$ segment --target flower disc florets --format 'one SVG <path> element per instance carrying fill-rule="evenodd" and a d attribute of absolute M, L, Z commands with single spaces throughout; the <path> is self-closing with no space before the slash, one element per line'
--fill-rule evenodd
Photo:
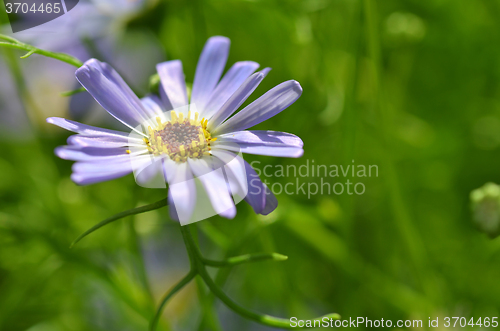
<path fill-rule="evenodd" d="M 173 160 L 177 162 L 185 162 L 188 157 L 195 158 L 200 158 L 204 155 L 209 154 L 210 146 L 210 142 L 216 140 L 216 138 L 212 138 L 210 134 L 207 130 L 207 125 L 208 121 L 204 119 L 198 120 L 199 115 L 196 111 L 194 118 L 191 118 L 191 110 L 185 119 L 183 114 L 175 111 L 170 111 L 171 120 L 163 123 L 159 116 L 156 118 L 157 126 L 154 130 L 151 126 L 148 127 L 149 135 L 149 139 L 145 139 L 149 152 L 155 155 L 167 155 Z"/>

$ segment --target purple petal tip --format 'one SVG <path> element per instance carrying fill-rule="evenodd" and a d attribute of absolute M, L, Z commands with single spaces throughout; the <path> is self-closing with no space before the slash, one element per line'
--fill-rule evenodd
<path fill-rule="evenodd" d="M 299 96 L 301 95 L 303 90 L 299 82 L 294 80 L 292 81 L 293 83 L 293 87 L 294 91 L 296 91 L 299 95 Z"/>
<path fill-rule="evenodd" d="M 304 150 L 302 149 L 298 151 L 294 156 L 296 158 L 302 157 L 304 153 Z"/>
<path fill-rule="evenodd" d="M 222 36 L 213 36 L 208 39 L 207 43 L 210 42 L 217 42 L 230 44 L 230 39 L 226 37 Z"/>

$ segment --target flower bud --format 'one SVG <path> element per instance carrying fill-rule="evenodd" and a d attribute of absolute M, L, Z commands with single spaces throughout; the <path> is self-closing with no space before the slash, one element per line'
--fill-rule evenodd
<path fill-rule="evenodd" d="M 486 184 L 470 193 L 470 197 L 472 204 L 473 219 L 479 229 L 490 237 L 493 238 L 497 237 L 500 233 L 500 186 L 494 183 L 486 183 Z"/>

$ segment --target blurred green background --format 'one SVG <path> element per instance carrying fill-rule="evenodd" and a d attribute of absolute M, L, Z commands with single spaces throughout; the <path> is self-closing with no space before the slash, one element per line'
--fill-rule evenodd
<path fill-rule="evenodd" d="M 333 164 L 346 166 L 352 164 L 378 165 L 379 177 L 347 179 L 366 184 L 364 195 L 278 195 L 279 208 L 267 217 L 256 216 L 245 202 L 238 205 L 238 215 L 233 221 L 217 217 L 197 223 L 202 253 L 213 258 L 256 252 L 277 252 L 289 256 L 288 261 L 247 264 L 214 272 L 214 277 L 230 296 L 248 308 L 279 316 L 306 319 L 336 311 L 344 318 L 423 319 L 425 328 L 429 317 L 463 316 L 473 318 L 500 316 L 500 242 L 478 231 L 471 220 L 469 192 L 489 181 L 500 183 L 500 1 L 410 0 L 194 1 L 152 1 L 119 19 L 108 32 L 116 37 L 105 60 L 120 70 L 142 61 L 140 75 L 123 75 L 141 97 L 148 91 L 148 76 L 154 73 L 156 61 L 182 59 L 187 81 L 192 81 L 198 57 L 208 36 L 225 35 L 232 41 L 228 64 L 250 59 L 273 69 L 252 97 L 252 101 L 280 82 L 295 78 L 305 89 L 301 98 L 284 112 L 256 127 L 293 133 L 303 138 L 305 153 L 299 160 L 249 156 L 245 159 L 273 165 Z M 75 89 L 74 68 L 62 64 L 63 79 L 51 83 L 36 75 L 43 64 L 57 62 L 34 55 L 21 61 L 22 53 L 1 48 L 0 87 L 10 92 L 1 93 L 0 174 L 0 330 L 13 331 L 147 330 L 148 321 L 163 293 L 183 276 L 189 266 L 178 225 L 169 220 L 166 208 L 118 221 L 94 233 L 70 250 L 69 243 L 93 224 L 120 211 L 158 201 L 167 191 L 138 188 L 132 176 L 81 188 L 70 181 L 71 163 L 54 157 L 53 148 L 64 144 L 70 133 L 45 123 L 47 116 L 69 116 L 70 98 L 60 96 L 60 92 Z M 246 320 L 205 294 L 205 288 L 194 281 L 169 303 L 160 326 L 162 330 L 272 330 Z M 98 114 L 81 119 L 87 123 L 111 126 L 110 121 Z M 204 309 L 217 312 L 219 329 L 202 318 Z M 295 182 L 295 178 L 269 177 L 269 183 Z M 319 183 L 320 178 L 308 177 L 300 181 Z M 154 60 L 143 59 L 156 51 Z M 332 183 L 346 179 L 325 178 Z M 7 104 L 15 111 L 7 114 Z"/>

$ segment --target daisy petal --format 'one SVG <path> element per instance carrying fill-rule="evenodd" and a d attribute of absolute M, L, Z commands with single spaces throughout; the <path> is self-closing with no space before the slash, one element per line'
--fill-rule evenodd
<path fill-rule="evenodd" d="M 101 136 L 94 135 L 90 136 L 82 135 L 71 135 L 67 140 L 68 144 L 71 145 L 83 147 L 111 148 L 121 147 L 125 147 L 129 145 L 129 140 L 125 137 Z"/>
<path fill-rule="evenodd" d="M 247 179 L 246 174 L 244 160 L 239 156 L 230 151 L 217 149 L 218 150 L 212 150 L 212 155 L 221 162 L 216 162 L 217 167 L 224 167 L 224 170 L 226 170 L 227 180 L 229 184 L 230 191 L 236 200 L 236 195 L 243 198 L 247 195 L 248 191 Z"/>
<path fill-rule="evenodd" d="M 104 159 L 98 159 L 90 161 L 83 161 L 77 162 L 73 164 L 72 169 L 74 173 L 100 173 L 116 171 L 117 172 L 127 171 L 131 172 L 135 170 L 141 170 L 152 164 L 151 158 L 147 155 L 143 156 L 134 157 L 133 162 L 130 157 L 128 158 L 119 158 L 114 160 Z"/>
<path fill-rule="evenodd" d="M 83 66 L 76 70 L 76 78 L 103 108 L 109 112 L 115 118 L 127 126 L 132 129 L 147 118 L 146 110 L 139 99 L 116 71 L 109 65 L 92 58 L 83 65 Z"/>
<path fill-rule="evenodd" d="M 269 146 L 249 143 L 240 143 L 236 144 L 232 143 L 224 143 L 216 141 L 215 143 L 211 143 L 212 149 L 223 149 L 235 152 L 239 152 L 249 154 L 262 155 L 269 156 L 282 157 L 297 158 L 303 156 L 303 150 L 301 147 L 297 147 L 284 145 L 273 145 Z"/>
<path fill-rule="evenodd" d="M 135 157 L 132 163 L 130 158 L 124 158 L 111 160 L 107 159 L 107 160 L 100 159 L 93 162 L 77 162 L 72 166 L 73 173 L 71 177 L 74 182 L 81 185 L 86 185 L 118 178 L 128 174 L 135 170 L 140 170 L 151 164 L 151 158 L 147 156 Z"/>
<path fill-rule="evenodd" d="M 189 158 L 188 162 L 193 172 L 201 182 L 207 193 L 215 211 L 221 216 L 232 219 L 236 214 L 236 209 L 230 194 L 227 182 L 222 168 L 214 169 L 205 158 L 201 159 L 195 159 Z"/>
<path fill-rule="evenodd" d="M 230 142 L 239 144 L 242 143 L 253 144 L 261 146 L 286 146 L 303 147 L 303 143 L 301 139 L 297 136 L 292 134 L 283 132 L 266 130 L 248 130 L 246 131 L 241 131 L 233 132 L 221 135 L 217 137 L 217 142 Z"/>
<path fill-rule="evenodd" d="M 166 189 L 166 181 L 164 176 L 163 167 L 163 159 L 152 159 L 150 155 L 145 155 L 148 159 L 145 165 L 134 171 L 135 180 L 137 184 L 143 187 L 150 188 L 159 188 Z M 139 164 L 142 160 L 138 162 L 134 160 L 134 165 Z"/>
<path fill-rule="evenodd" d="M 236 62 L 226 73 L 213 92 L 207 104 L 203 113 L 203 117 L 210 119 L 214 113 L 216 113 L 233 94 L 259 66 L 258 63 L 250 61 L 244 61 L 242 62 Z"/>
<path fill-rule="evenodd" d="M 101 128 L 83 124 L 77 122 L 62 118 L 55 117 L 51 117 L 46 119 L 47 123 L 53 124 L 69 131 L 86 135 L 90 136 L 93 135 L 99 136 L 122 137 L 127 137 L 130 135 L 124 132 L 106 129 Z"/>
<path fill-rule="evenodd" d="M 270 68 L 266 68 L 261 71 L 254 74 L 247 78 L 242 84 L 224 104 L 214 115 L 210 121 L 208 125 L 208 129 L 215 132 L 216 128 L 237 110 L 246 100 L 253 92 L 257 88 L 260 83 L 265 77 L 270 70 Z"/>
<path fill-rule="evenodd" d="M 173 109 L 181 107 L 188 105 L 187 92 L 185 82 L 185 78 L 182 66 L 182 62 L 178 60 L 174 60 L 157 64 L 156 68 L 161 80 L 161 87 L 163 91 L 168 99 L 168 101 Z"/>
<path fill-rule="evenodd" d="M 141 101 L 143 104 L 148 116 L 148 118 L 153 118 L 157 116 L 160 116 L 166 111 L 163 106 L 162 102 L 157 96 L 153 95 L 149 95 L 141 99 Z"/>
<path fill-rule="evenodd" d="M 230 41 L 227 37 L 216 36 L 208 39 L 200 56 L 196 70 L 192 92 L 191 103 L 195 104 L 203 118 L 205 116 L 203 112 L 220 78 L 225 67 L 229 51 Z"/>
<path fill-rule="evenodd" d="M 106 181 L 114 179 L 125 176 L 131 172 L 131 170 L 126 171 L 119 171 L 103 172 L 81 173 L 73 173 L 71 176 L 72 181 L 79 185 L 88 185 L 92 184 Z"/>
<path fill-rule="evenodd" d="M 257 174 L 253 168 L 245 161 L 246 178 L 248 185 L 248 193 L 245 197 L 245 201 L 254 209 L 255 213 L 260 214 L 263 212 L 265 205 L 266 197 L 265 192 L 265 186 L 262 182 Z"/>
<path fill-rule="evenodd" d="M 126 148 L 101 148 L 89 147 L 67 146 L 62 146 L 55 149 L 55 154 L 59 157 L 63 159 L 77 161 L 92 161 L 101 159 L 106 160 L 121 161 L 122 159 L 126 159 L 130 158 L 130 155 L 126 153 Z"/>
<path fill-rule="evenodd" d="M 185 222 L 189 220 L 193 212 L 196 200 L 196 189 L 192 173 L 187 163 L 176 163 L 169 159 L 164 159 L 163 162 L 164 175 L 169 184 L 169 192 L 168 196 L 169 202 L 169 212 L 171 218 L 181 222 Z"/>
<path fill-rule="evenodd" d="M 263 184 L 266 190 L 265 199 L 265 205 L 264 210 L 260 213 L 263 215 L 267 215 L 276 209 L 278 205 L 278 201 L 277 199 L 270 189 L 264 184 Z"/>
<path fill-rule="evenodd" d="M 295 102 L 300 96 L 302 92 L 302 88 L 298 82 L 292 80 L 280 84 L 269 91 L 229 119 L 215 130 L 213 134 L 221 134 L 229 132 L 240 131 L 244 130 L 260 123 L 274 116 Z"/>
<path fill-rule="evenodd" d="M 168 111 L 174 109 L 168 97 L 165 89 L 161 83 L 160 82 L 159 89 L 160 100 L 161 102 L 163 107 L 162 108 Z M 186 98 L 187 100 L 187 96 L 186 94 Z"/>
<path fill-rule="evenodd" d="M 83 175 L 93 173 L 108 173 L 115 172 L 120 173 L 126 171 L 131 172 L 133 171 L 131 162 L 128 160 L 121 160 L 123 161 L 111 162 L 107 161 L 103 162 L 104 161 L 84 162 L 77 162 L 73 164 L 72 169 L 74 174 L 78 174 Z"/>
<path fill-rule="evenodd" d="M 244 191 L 244 199 L 253 209 L 255 213 L 260 214 L 264 213 L 266 202 L 266 186 L 264 185 L 255 171 L 248 163 L 239 156 L 230 152 L 213 149 L 212 151 L 214 156 L 221 158 L 226 164 L 225 170 L 227 169 L 236 177 L 238 182 L 243 188 L 239 191 Z M 236 159 L 238 162 L 232 161 L 228 163 L 228 158 L 225 154 L 229 155 L 232 158 Z M 240 171 L 239 167 L 243 167 Z"/>
<path fill-rule="evenodd" d="M 261 180 L 251 165 L 239 156 L 231 152 L 213 149 L 212 154 L 222 160 L 225 164 L 225 169 L 230 171 L 240 187 L 238 193 L 243 192 L 244 199 L 253 209 L 255 213 L 266 215 L 273 211 L 277 205 L 277 199 Z M 231 177 L 228 173 L 228 177 L 231 178 Z"/>

